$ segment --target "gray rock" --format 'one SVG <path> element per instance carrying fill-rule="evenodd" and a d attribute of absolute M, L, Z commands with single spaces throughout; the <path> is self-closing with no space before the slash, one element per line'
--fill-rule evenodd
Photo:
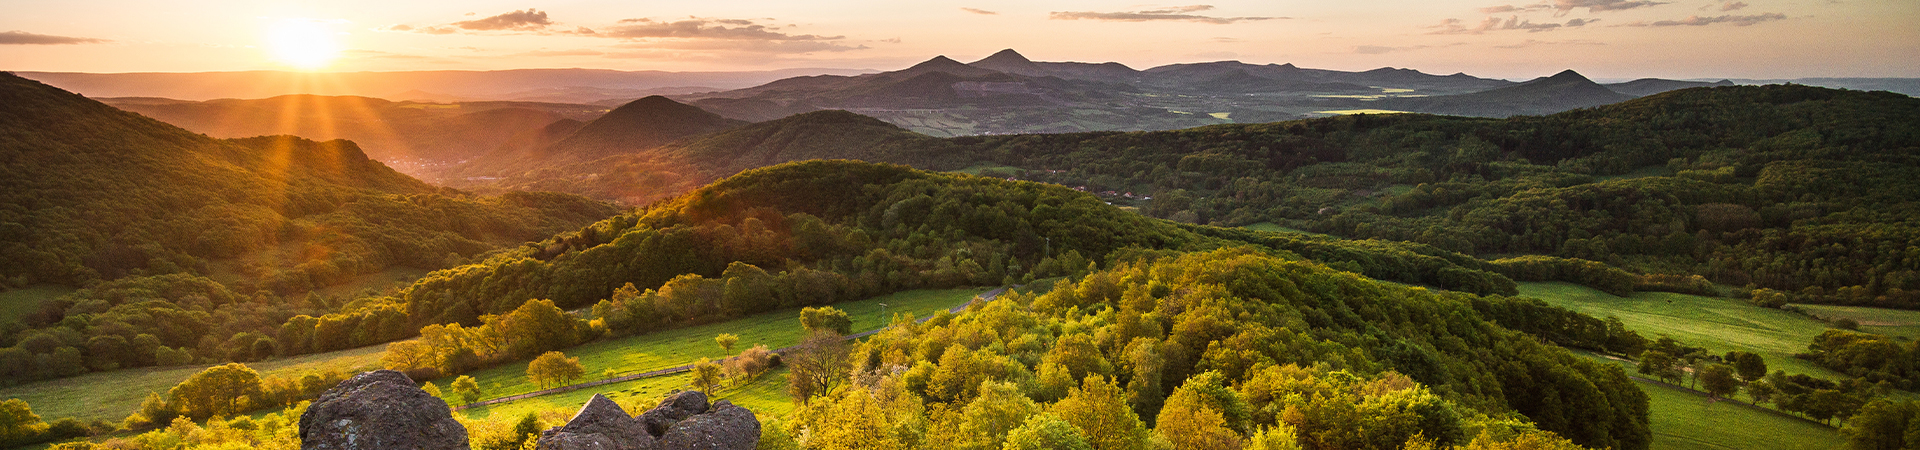
<path fill-rule="evenodd" d="M 323 393 L 300 418 L 299 431 L 303 450 L 469 450 L 467 430 L 451 417 L 451 411 L 445 402 L 416 387 L 411 379 L 397 371 L 381 370 L 358 374 Z"/>
<path fill-rule="evenodd" d="M 638 417 L 645 427 L 648 434 L 657 437 L 662 436 L 676 423 L 698 414 L 707 412 L 709 407 L 707 396 L 701 391 L 683 391 L 670 396 L 659 405 Z"/>
<path fill-rule="evenodd" d="M 756 447 L 760 436 L 760 423 L 751 411 L 734 405 L 722 399 L 713 405 L 710 411 L 692 416 L 674 424 L 659 441 L 661 450 L 751 450 Z"/>
<path fill-rule="evenodd" d="M 542 450 L 652 450 L 657 448 L 654 437 L 647 433 L 640 421 L 630 416 L 614 402 L 602 395 L 596 393 L 565 425 L 545 430 L 538 440 L 538 448 Z"/>

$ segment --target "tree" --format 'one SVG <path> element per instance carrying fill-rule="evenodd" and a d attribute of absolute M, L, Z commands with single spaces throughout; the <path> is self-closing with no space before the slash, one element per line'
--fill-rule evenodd
<path fill-rule="evenodd" d="M 831 331 L 843 336 L 852 333 L 852 322 L 844 311 L 828 306 L 821 307 L 808 307 L 803 309 L 801 315 L 801 321 L 803 328 L 810 332 Z"/>
<path fill-rule="evenodd" d="M 1733 366 L 1740 378 L 1744 381 L 1750 383 L 1759 380 L 1767 375 L 1767 366 L 1763 357 L 1754 353 L 1742 351 L 1733 351 L 1726 354 L 1724 358 L 1727 363 Z"/>
<path fill-rule="evenodd" d="M 1769 381 L 1763 378 L 1749 382 L 1746 388 L 1747 392 L 1753 398 L 1753 404 L 1757 405 L 1763 403 L 1771 402 L 1773 397 L 1778 393 L 1778 389 Z"/>
<path fill-rule="evenodd" d="M 796 401 L 804 405 L 813 397 L 831 392 L 848 374 L 852 364 L 844 337 L 831 331 L 814 331 L 781 359 L 790 368 L 788 392 Z"/>
<path fill-rule="evenodd" d="M 1900 450 L 1920 447 L 1920 402 L 1909 401 L 1897 402 L 1884 399 L 1877 399 L 1861 407 L 1859 412 L 1840 431 L 1847 438 L 1849 447 L 1854 450 Z"/>
<path fill-rule="evenodd" d="M 1725 398 L 1737 392 L 1741 386 L 1733 368 L 1724 364 L 1712 364 L 1703 368 L 1697 376 L 1710 398 Z"/>
<path fill-rule="evenodd" d="M 1209 372 L 1191 378 L 1168 397 L 1156 420 L 1155 433 L 1171 442 L 1176 450 L 1235 450 L 1240 449 L 1243 437 L 1228 426 L 1231 422 L 1227 411 L 1208 391 L 1213 390 L 1210 382 L 1218 372 Z"/>
<path fill-rule="evenodd" d="M 406 340 L 391 343 L 387 345 L 386 350 L 381 357 L 382 364 L 387 369 L 396 370 L 406 372 L 419 368 L 431 368 L 439 366 L 433 346 L 426 342 L 419 340 Z"/>
<path fill-rule="evenodd" d="M 1671 383 L 1677 380 L 1681 375 L 1677 367 L 1678 361 L 1672 355 L 1660 350 L 1647 350 L 1641 354 L 1640 361 L 1637 372 L 1641 374 L 1654 376 L 1662 381 Z"/>
<path fill-rule="evenodd" d="M 35 439 L 42 435 L 48 427 L 37 414 L 33 413 L 29 404 L 25 401 L 18 399 L 9 399 L 0 403 L 0 443 L 21 443 Z"/>
<path fill-rule="evenodd" d="M 421 387 L 423 391 L 436 398 L 442 396 L 442 392 L 433 382 L 429 381 L 424 383 Z"/>
<path fill-rule="evenodd" d="M 480 387 L 472 376 L 463 375 L 456 378 L 450 387 L 466 404 L 470 404 L 478 400 L 482 395 Z"/>
<path fill-rule="evenodd" d="M 1264 428 L 1255 433 L 1251 438 L 1246 450 L 1302 450 L 1297 434 L 1291 426 L 1285 423 L 1281 423 L 1271 428 Z"/>
<path fill-rule="evenodd" d="M 1009 433 L 1023 424 L 1032 416 L 1041 411 L 1039 406 L 1023 394 L 1012 383 L 985 381 L 978 388 L 979 394 L 963 408 L 961 414 L 963 418 L 961 429 L 964 442 L 958 443 L 960 448 L 979 449 L 997 449 L 1002 447 Z"/>
<path fill-rule="evenodd" d="M 211 367 L 193 375 L 168 391 L 168 404 L 181 414 L 194 419 L 202 419 L 216 415 L 230 415 L 245 411 L 249 406 L 247 400 L 260 398 L 262 391 L 261 379 L 256 371 L 241 363 L 230 363 L 225 365 Z"/>
<path fill-rule="evenodd" d="M 715 342 L 719 344 L 727 354 L 731 354 L 733 346 L 739 341 L 739 336 L 734 334 L 727 333 L 723 333 L 715 336 Z"/>
<path fill-rule="evenodd" d="M 584 375 L 585 371 L 577 357 L 569 357 L 558 351 L 548 351 L 530 362 L 527 372 L 529 379 L 540 385 L 543 390 L 550 384 L 568 384 Z"/>
<path fill-rule="evenodd" d="M 705 357 L 694 363 L 690 372 L 690 380 L 694 388 L 709 395 L 713 394 L 724 380 L 722 376 L 722 368 L 718 365 Z"/>
<path fill-rule="evenodd" d="M 1003 450 L 1094 450 L 1080 430 L 1050 413 L 1041 413 L 1029 416 L 1021 426 L 1008 432 Z"/>
<path fill-rule="evenodd" d="M 1127 394 L 1105 377 L 1089 376 L 1083 380 L 1081 387 L 1071 389 L 1064 398 L 1050 406 L 1049 412 L 1080 430 L 1082 436 L 1086 437 L 1095 450 L 1146 450 L 1149 436 L 1144 424 L 1127 402 Z"/>

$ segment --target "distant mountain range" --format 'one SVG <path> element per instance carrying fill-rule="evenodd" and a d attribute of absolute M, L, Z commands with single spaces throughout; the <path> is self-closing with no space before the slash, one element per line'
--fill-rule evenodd
<path fill-rule="evenodd" d="M 16 72 L 18 75 L 90 97 L 159 97 L 189 100 L 204 100 L 226 98 L 253 99 L 296 94 L 379 97 L 394 100 L 468 101 L 495 100 L 587 103 L 614 98 L 629 100 L 647 95 L 742 88 L 797 76 L 827 74 L 847 75 L 871 72 L 857 69 L 814 69 L 802 68 L 765 71 L 719 72 L 624 71 L 591 69 L 532 69 L 489 71 L 425 71 L 320 73 L 264 71 L 184 73 L 124 73 Z"/>

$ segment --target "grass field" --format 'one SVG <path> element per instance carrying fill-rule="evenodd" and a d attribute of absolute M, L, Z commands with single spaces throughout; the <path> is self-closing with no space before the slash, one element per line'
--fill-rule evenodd
<path fill-rule="evenodd" d="M 89 420 L 97 419 L 117 422 L 135 411 L 148 392 L 164 394 L 171 387 L 210 365 L 192 365 L 168 367 L 152 367 L 92 373 L 79 376 L 0 388 L 0 398 L 17 398 L 27 401 L 35 413 L 48 420 L 63 417 L 74 417 Z M 384 344 L 321 354 L 301 356 L 247 364 L 265 376 L 294 377 L 307 373 L 316 373 L 334 370 L 349 374 L 360 371 L 377 369 Z"/>
<path fill-rule="evenodd" d="M 1241 228 L 1257 231 L 1268 232 L 1280 232 L 1302 234 L 1312 236 L 1330 236 L 1324 234 L 1311 232 L 1282 226 L 1271 222 L 1262 222 L 1243 226 Z"/>
<path fill-rule="evenodd" d="M 987 170 L 996 170 L 1010 173 L 1023 170 L 1017 167 L 986 163 L 978 164 L 965 168 L 953 171 L 957 173 L 962 173 L 972 175 L 980 175 L 981 172 Z"/>
<path fill-rule="evenodd" d="M 1864 307 L 1803 304 L 1795 304 L 1795 306 L 1814 316 L 1826 318 L 1850 318 L 1860 324 L 1860 330 L 1868 332 L 1909 339 L 1920 338 L 1920 311 L 1900 310 Z"/>
<path fill-rule="evenodd" d="M 0 322 L 17 320 L 37 310 L 43 302 L 71 293 L 76 289 L 62 286 L 43 285 L 19 289 L 0 291 Z"/>
<path fill-rule="evenodd" d="M 565 350 L 566 355 L 579 358 L 589 380 L 601 379 L 605 370 L 614 369 L 617 376 L 689 364 L 701 358 L 719 359 L 728 355 L 712 340 L 719 333 L 732 333 L 741 337 L 734 352 L 760 344 L 775 348 L 796 344 L 803 335 L 798 321 L 800 309 L 788 309 L 755 315 L 730 321 L 605 340 Z M 917 290 L 832 305 L 847 312 L 858 332 L 883 326 L 880 304 L 887 303 L 886 314 L 906 313 L 921 317 L 965 303 L 987 288 L 964 288 L 944 290 Z M 524 359 L 469 373 L 484 389 L 484 398 L 497 398 L 540 390 L 525 375 L 527 363 Z M 633 391 L 621 396 L 654 399 L 684 384 L 686 377 L 682 375 L 642 379 L 597 388 L 601 392 Z M 527 411 L 546 408 L 520 403 L 579 406 L 597 390 L 584 389 L 491 406 L 495 410 Z M 453 378 L 446 377 L 433 381 L 442 388 L 445 398 L 453 402 L 451 390 L 446 388 Z M 483 418 L 494 413 L 481 408 L 469 411 L 470 417 Z"/>
<path fill-rule="evenodd" d="M 1839 379 L 1839 374 L 1793 357 L 1793 353 L 1804 352 L 1814 337 L 1828 328 L 1825 324 L 1791 312 L 1754 306 L 1738 300 L 1659 292 L 1638 292 L 1630 297 L 1617 297 L 1588 287 L 1558 282 L 1519 282 L 1521 295 L 1542 299 L 1551 304 L 1601 318 L 1614 316 L 1648 339 L 1670 336 L 1689 345 L 1704 347 L 1716 355 L 1735 350 L 1751 351 L 1764 356 L 1769 369 Z"/>
<path fill-rule="evenodd" d="M 655 406 L 666 396 L 679 390 L 690 389 L 689 375 L 684 374 L 646 378 L 580 390 L 547 395 L 499 404 L 476 407 L 456 412 L 472 419 L 511 419 L 533 412 L 556 410 L 570 413 L 576 410 L 595 394 L 605 395 L 631 414 L 638 414 Z M 732 388 L 724 388 L 714 400 L 726 400 L 755 412 L 762 419 L 781 417 L 792 411 L 794 407 L 784 390 L 787 370 L 783 368 L 767 372 L 746 385 Z"/>
<path fill-rule="evenodd" d="M 1653 435 L 1652 450 L 1713 450 L 1754 449 L 1807 450 L 1840 448 L 1844 443 L 1836 429 L 1811 421 L 1743 403 L 1749 399 L 1710 401 L 1701 393 L 1664 384 L 1636 379 L 1636 385 L 1650 397 L 1649 425 Z M 1634 366 L 1629 362 L 1577 351 L 1576 355 L 1607 363 L 1620 365 L 1632 375 Z"/>

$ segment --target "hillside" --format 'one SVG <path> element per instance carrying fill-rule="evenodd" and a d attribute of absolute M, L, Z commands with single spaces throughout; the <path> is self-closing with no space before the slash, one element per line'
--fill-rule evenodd
<path fill-rule="evenodd" d="M 1472 93 L 1432 97 L 1385 99 L 1371 103 L 1372 107 L 1386 109 L 1450 115 L 1490 117 L 1503 117 L 1519 115 L 1544 115 L 1573 109 L 1612 104 L 1632 99 L 1634 96 L 1615 92 L 1586 78 L 1573 70 L 1566 70 L 1552 76 L 1537 79 L 1516 85 Z"/>
<path fill-rule="evenodd" d="M 517 102 L 470 102 L 445 104 L 389 101 L 377 98 L 341 96 L 289 95 L 253 100 L 223 99 L 195 102 L 150 98 L 109 98 L 101 100 L 110 105 L 217 138 L 237 138 L 270 135 L 293 135 L 316 140 L 351 139 L 371 157 L 413 176 L 434 179 L 446 175 L 445 171 L 456 163 L 482 155 L 519 135 L 564 120 L 590 120 L 605 112 L 604 106 Z"/>
<path fill-rule="evenodd" d="M 650 149 L 682 138 L 740 126 L 747 122 L 724 118 L 696 107 L 684 104 L 659 96 L 651 96 L 627 103 L 575 128 L 568 124 L 560 124 L 520 137 L 538 142 L 566 128 L 574 128 L 557 140 L 545 145 L 519 145 L 509 142 L 456 168 L 453 172 L 464 177 L 482 176 L 493 177 L 514 175 L 528 171 L 587 162 L 611 156 L 630 154 Z"/>
<path fill-rule="evenodd" d="M 21 323 L 7 324 L 0 342 L 24 345 L 27 358 L 42 357 L 23 366 L 10 365 L 8 379 L 70 375 L 80 371 L 156 364 L 156 346 L 192 351 L 190 358 L 214 361 L 257 358 L 253 339 L 229 343 L 231 335 L 274 335 L 281 320 L 298 313 L 324 313 L 345 302 L 308 293 L 395 268 L 434 269 L 505 246 L 553 234 L 613 214 L 608 205 L 569 195 L 535 193 L 483 198 L 430 186 L 370 159 L 350 141 L 317 142 L 283 135 L 219 141 L 10 74 L 0 76 L 0 160 L 7 161 L 0 177 L 0 254 L 0 285 L 11 288 L 50 284 L 89 288 L 38 307 Z"/>

